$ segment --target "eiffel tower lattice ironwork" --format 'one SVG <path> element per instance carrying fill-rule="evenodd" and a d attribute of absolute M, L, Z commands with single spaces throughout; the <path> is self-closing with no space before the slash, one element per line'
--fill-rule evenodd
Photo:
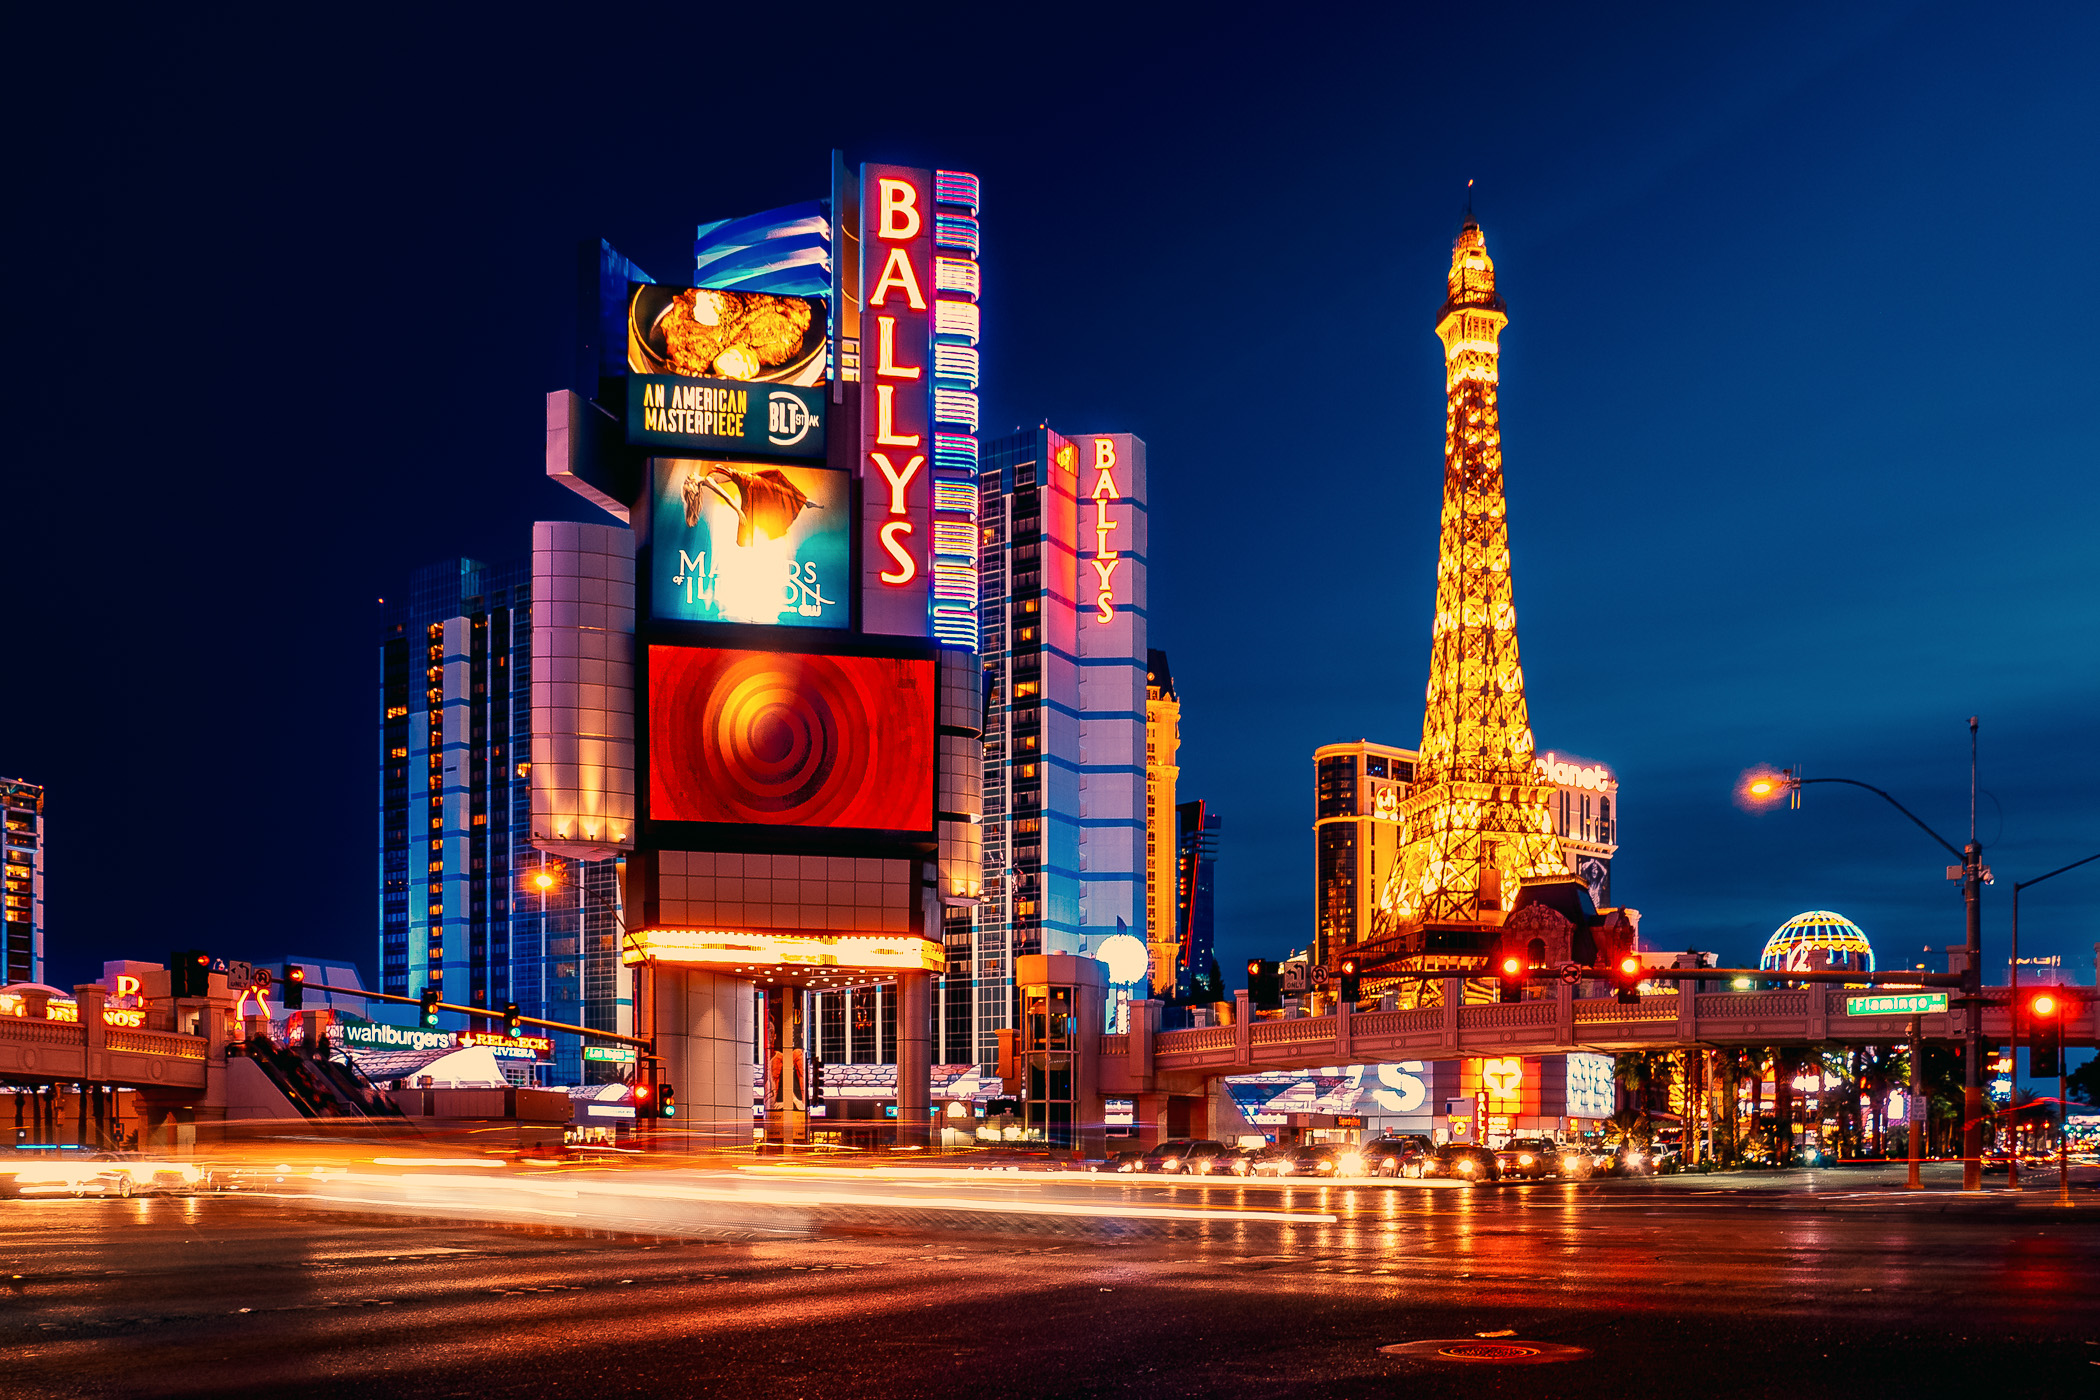
<path fill-rule="evenodd" d="M 1469 216 L 1454 246 L 1446 299 L 1436 323 L 1447 366 L 1447 418 L 1437 591 L 1430 667 L 1416 784 L 1401 806 L 1400 855 L 1381 892 L 1373 938 L 1427 922 L 1492 920 L 1528 878 L 1564 875 L 1568 869 L 1549 814 L 1550 789 L 1537 776 L 1517 638 L 1497 406 L 1499 334 L 1508 320 L 1480 228 Z"/>

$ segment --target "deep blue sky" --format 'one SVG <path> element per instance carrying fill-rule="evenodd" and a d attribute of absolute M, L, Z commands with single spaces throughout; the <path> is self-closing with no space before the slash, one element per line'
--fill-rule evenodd
<path fill-rule="evenodd" d="M 1185 704 L 1184 790 L 1221 804 L 1220 960 L 1302 944 L 1311 924 L 1310 751 L 1338 738 L 1415 742 L 1425 673 L 1441 466 L 1442 365 L 1431 325 L 1468 177 L 1508 303 L 1502 403 L 1521 634 L 1539 744 L 1609 762 L 1624 780 L 1618 890 L 1655 943 L 1749 959 L 1787 915 L 1832 906 L 1866 926 L 1887 963 L 1959 940 L 1961 914 L 1939 849 L 1868 795 L 1816 788 L 1805 811 L 1753 817 L 1729 805 L 1736 773 L 1760 759 L 1885 785 L 1958 843 L 1966 833 L 1967 715 L 1982 715 L 1988 933 L 2001 960 L 2009 881 L 2100 849 L 2100 501 L 2096 366 L 2100 14 L 2085 4 L 1848 6 L 1749 6 L 1231 8 L 1055 7 L 1018 20 L 953 6 L 823 26 L 806 7 L 725 20 L 701 6 L 434 19 L 422 12 L 344 11 L 337 28 L 70 11 L 65 31 L 8 21 L 21 72 L 12 95 L 12 444 L 5 477 L 7 680 L 0 688 L 0 771 L 50 784 L 49 923 L 55 981 L 194 941 L 257 957 L 297 948 L 373 960 L 375 603 L 431 559 L 523 553 L 531 519 L 591 514 L 541 475 L 542 396 L 560 377 L 576 239 L 602 234 L 669 279 L 686 264 L 692 224 L 821 195 L 828 154 L 975 170 L 984 178 L 988 424 L 1137 431 L 1151 447 L 1152 638 L 1170 652 Z M 2030 893 L 2024 943 L 2091 972 L 2100 867 Z"/>

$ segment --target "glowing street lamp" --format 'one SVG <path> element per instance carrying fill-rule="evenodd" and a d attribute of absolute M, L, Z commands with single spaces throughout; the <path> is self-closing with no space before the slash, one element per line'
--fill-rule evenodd
<path fill-rule="evenodd" d="M 1962 990 L 1965 1003 L 1963 1190 L 1981 1190 L 1982 1056 L 1980 1001 L 1981 977 L 1981 887 L 1991 876 L 1981 860 L 1982 847 L 1975 838 L 1977 778 L 1976 757 L 1978 719 L 1968 720 L 1972 743 L 1970 837 L 1959 850 L 1888 793 L 1876 786 L 1848 778 L 1805 778 L 1797 770 L 1758 768 L 1745 772 L 1736 787 L 1738 803 L 1752 810 L 1768 808 L 1784 796 L 1796 811 L 1800 806 L 1800 788 L 1812 783 L 1837 783 L 1861 788 L 1883 798 L 1961 862 L 1947 869 L 1948 878 L 1963 881 L 1966 912 L 1966 962 Z"/>

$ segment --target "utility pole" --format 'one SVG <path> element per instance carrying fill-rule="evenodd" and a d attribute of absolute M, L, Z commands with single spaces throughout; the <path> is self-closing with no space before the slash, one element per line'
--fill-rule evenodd
<path fill-rule="evenodd" d="M 1963 1191 L 1982 1190 L 1981 1148 L 1983 1132 L 1981 954 L 1981 888 L 1984 876 L 1980 845 L 1976 839 L 1977 757 L 1978 718 L 1972 716 L 1969 721 L 1972 742 L 1970 835 L 1962 853 L 1966 914 L 1966 965 L 1962 990 L 1968 1003 L 1965 1019 L 1964 1068 Z"/>
<path fill-rule="evenodd" d="M 1921 1137 L 1929 1116 L 1929 1104 L 1925 1097 L 1925 1078 L 1923 1058 L 1922 1017 L 1913 1015 L 1910 1019 L 1909 1029 L 1910 1051 L 1910 1091 L 1907 1101 L 1908 1190 L 1921 1189 L 1920 1170 L 1922 1150 Z"/>

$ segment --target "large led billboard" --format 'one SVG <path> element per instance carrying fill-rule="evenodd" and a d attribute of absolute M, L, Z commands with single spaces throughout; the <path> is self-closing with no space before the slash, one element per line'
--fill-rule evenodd
<path fill-rule="evenodd" d="M 706 288 L 680 288 L 651 283 L 631 283 L 627 321 L 628 369 L 632 374 L 804 385 L 824 384 L 827 319 L 823 301 L 812 298 Z"/>
<path fill-rule="evenodd" d="M 627 440 L 634 445 L 719 453 L 740 452 L 821 459 L 826 455 L 824 392 L 828 322 L 822 299 L 710 288 L 682 288 L 630 281 L 626 305 Z"/>
<path fill-rule="evenodd" d="M 653 645 L 647 649 L 649 816 L 652 820 L 928 832 L 934 827 L 935 664 L 931 659 L 836 656 Z"/>
<path fill-rule="evenodd" d="M 650 614 L 659 620 L 843 628 L 850 622 L 851 482 L 848 472 L 810 466 L 786 466 L 660 457 L 651 462 Z"/>

